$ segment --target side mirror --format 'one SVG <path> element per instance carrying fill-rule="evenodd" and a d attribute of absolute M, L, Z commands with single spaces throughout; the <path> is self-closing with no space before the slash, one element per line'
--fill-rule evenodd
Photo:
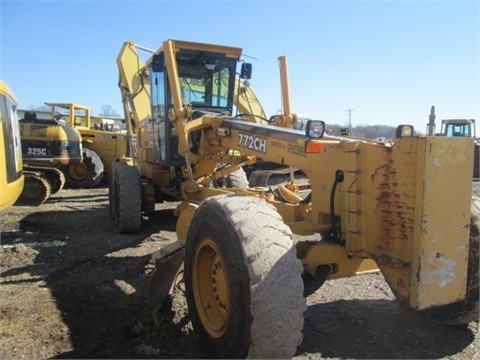
<path fill-rule="evenodd" d="M 413 137 L 414 135 L 414 127 L 411 125 L 399 125 L 396 130 L 396 138 Z"/>
<path fill-rule="evenodd" d="M 323 121 L 317 120 L 308 120 L 306 124 L 306 126 L 305 135 L 310 138 L 322 138 L 324 134 L 325 127 L 325 123 Z"/>
<path fill-rule="evenodd" d="M 165 68 L 165 59 L 163 54 L 154 54 L 152 58 L 152 71 L 155 72 L 163 72 Z"/>
<path fill-rule="evenodd" d="M 251 79 L 252 69 L 252 64 L 250 63 L 242 63 L 241 68 L 240 78 L 243 79 Z"/>

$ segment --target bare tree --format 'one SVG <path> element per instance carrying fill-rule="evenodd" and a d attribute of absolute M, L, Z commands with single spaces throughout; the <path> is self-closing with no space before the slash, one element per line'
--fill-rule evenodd
<path fill-rule="evenodd" d="M 116 112 L 110 105 L 106 104 L 101 107 L 101 111 L 99 115 L 104 116 L 118 116 L 118 114 Z"/>

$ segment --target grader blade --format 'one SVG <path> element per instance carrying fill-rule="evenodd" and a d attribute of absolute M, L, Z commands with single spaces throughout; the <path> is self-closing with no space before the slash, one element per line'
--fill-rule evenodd
<path fill-rule="evenodd" d="M 166 301 L 176 285 L 180 283 L 183 279 L 184 244 L 179 242 L 175 242 L 156 252 L 152 256 L 155 266 L 152 276 L 150 287 L 150 291 L 149 304 L 152 309 L 158 309 L 162 307 L 162 305 L 167 305 Z"/>

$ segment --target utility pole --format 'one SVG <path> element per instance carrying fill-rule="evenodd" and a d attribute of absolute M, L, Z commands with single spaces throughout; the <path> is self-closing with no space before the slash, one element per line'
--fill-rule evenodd
<path fill-rule="evenodd" d="M 347 109 L 346 112 L 348 112 L 349 120 L 349 130 L 352 131 L 351 115 L 352 111 L 356 110 L 354 109 Z"/>

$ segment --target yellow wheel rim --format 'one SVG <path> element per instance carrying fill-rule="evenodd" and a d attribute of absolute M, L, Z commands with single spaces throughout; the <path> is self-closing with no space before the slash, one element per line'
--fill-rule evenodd
<path fill-rule="evenodd" d="M 78 163 L 80 164 L 77 164 L 69 166 L 68 171 L 68 172 L 71 177 L 72 178 L 76 180 L 80 180 L 84 178 L 87 174 L 88 170 L 86 165 L 82 163 Z"/>
<path fill-rule="evenodd" d="M 225 268 L 221 252 L 215 243 L 209 238 L 203 238 L 199 243 L 195 252 L 193 265 L 192 284 L 196 308 L 198 314 L 204 328 L 212 338 L 218 338 L 222 336 L 226 330 L 230 317 L 231 308 L 230 303 L 230 290 L 228 284 L 228 275 Z"/>

